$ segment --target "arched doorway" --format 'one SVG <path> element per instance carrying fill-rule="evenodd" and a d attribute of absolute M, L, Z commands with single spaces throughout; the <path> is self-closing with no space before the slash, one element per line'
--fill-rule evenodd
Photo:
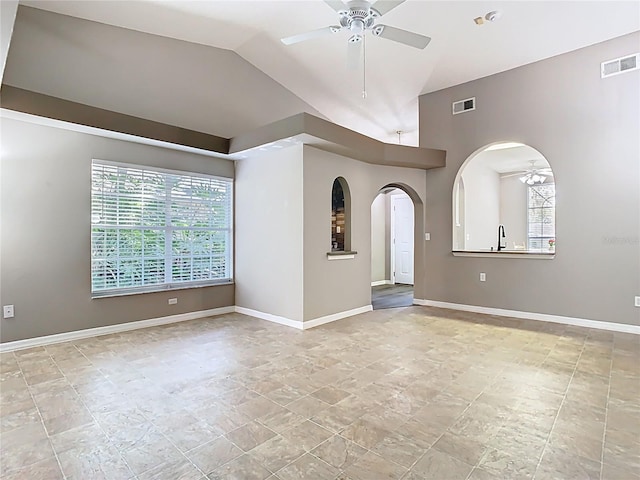
<path fill-rule="evenodd" d="M 371 273 L 372 305 L 374 310 L 379 309 L 412 306 L 414 297 L 415 259 L 415 213 L 414 202 L 404 189 L 393 185 L 389 185 L 380 190 L 371 205 Z"/>

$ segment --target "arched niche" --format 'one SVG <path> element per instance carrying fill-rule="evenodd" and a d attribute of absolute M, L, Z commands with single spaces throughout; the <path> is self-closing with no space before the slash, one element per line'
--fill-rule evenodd
<path fill-rule="evenodd" d="M 543 154 L 531 146 L 513 142 L 498 142 L 486 146 L 473 153 L 463 164 L 458 172 L 453 187 L 453 215 L 453 251 L 511 253 L 555 253 L 555 178 L 550 164 Z"/>
<path fill-rule="evenodd" d="M 331 252 L 347 252 L 351 251 L 351 196 L 349 186 L 346 180 L 342 177 L 337 177 L 332 184 L 331 201 L 332 206 L 331 217 Z"/>

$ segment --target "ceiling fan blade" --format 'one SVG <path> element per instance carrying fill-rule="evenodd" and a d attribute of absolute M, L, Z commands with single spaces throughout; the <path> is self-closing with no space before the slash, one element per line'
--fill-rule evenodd
<path fill-rule="evenodd" d="M 340 0 L 324 0 L 324 2 L 334 10 L 337 12 L 347 10 L 347 6 Z"/>
<path fill-rule="evenodd" d="M 302 42 L 308 40 L 313 39 L 335 33 L 339 32 L 342 28 L 338 26 L 330 26 L 300 34 L 295 35 L 288 37 L 282 38 L 281 42 L 286 45 L 290 45 Z"/>
<path fill-rule="evenodd" d="M 373 4 L 372 7 L 381 17 L 407 0 L 379 0 Z"/>
<path fill-rule="evenodd" d="M 372 33 L 377 36 L 419 49 L 423 49 L 428 45 L 432 38 L 419 34 L 418 34 L 401 29 L 384 25 L 377 25 L 373 28 Z"/>
<path fill-rule="evenodd" d="M 522 176 L 526 174 L 526 172 L 509 172 L 511 173 L 506 173 L 500 174 L 501 179 L 502 178 L 505 178 L 517 176 Z"/>
<path fill-rule="evenodd" d="M 362 41 L 357 42 L 348 42 L 347 51 L 347 68 L 350 70 L 356 70 L 359 68 L 360 64 L 362 49 Z"/>

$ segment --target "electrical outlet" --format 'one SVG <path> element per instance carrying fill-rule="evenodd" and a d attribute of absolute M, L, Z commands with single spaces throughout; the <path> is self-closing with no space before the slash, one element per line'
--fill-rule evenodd
<path fill-rule="evenodd" d="M 170 305 L 174 305 L 178 303 L 178 299 L 176 298 L 172 298 L 168 299 L 168 304 Z"/>
<path fill-rule="evenodd" d="M 7 305 L 3 307 L 3 318 L 13 318 L 14 316 L 14 305 Z"/>
<path fill-rule="evenodd" d="M 485 282 L 486 280 L 486 273 L 482 272 L 479 277 L 481 282 Z"/>
<path fill-rule="evenodd" d="M 640 307 L 640 296 L 635 296 L 635 307 Z"/>
<path fill-rule="evenodd" d="M 430 241 L 430 233 L 425 233 L 425 241 Z"/>

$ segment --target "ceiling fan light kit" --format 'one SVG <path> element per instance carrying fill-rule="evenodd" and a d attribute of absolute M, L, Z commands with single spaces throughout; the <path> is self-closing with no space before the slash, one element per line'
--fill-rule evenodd
<path fill-rule="evenodd" d="M 519 178 L 520 181 L 529 185 L 533 185 L 537 183 L 541 184 L 546 180 L 545 176 L 533 173 L 527 173 L 527 174 Z"/>
<path fill-rule="evenodd" d="M 540 168 L 535 168 L 535 160 L 530 160 L 531 168 L 525 172 L 523 176 L 519 177 L 519 180 L 524 184 L 531 185 L 544 183 L 547 178 L 553 176 L 552 172 L 550 167 Z"/>

